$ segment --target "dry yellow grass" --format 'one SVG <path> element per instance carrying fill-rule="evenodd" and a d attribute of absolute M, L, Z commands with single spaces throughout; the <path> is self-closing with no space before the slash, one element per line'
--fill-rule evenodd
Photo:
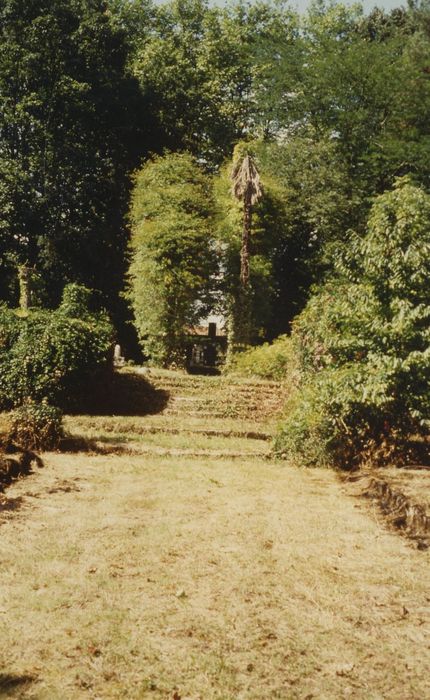
<path fill-rule="evenodd" d="M 34 682 L 8 691 L 9 698 L 173 698 L 175 691 L 184 699 L 337 698 L 421 699 L 429 696 L 429 555 L 412 550 L 402 539 L 385 531 L 358 503 L 344 494 L 334 474 L 305 472 L 266 461 L 241 462 L 109 456 L 92 457 L 49 455 L 45 469 L 9 490 L 10 497 L 25 496 L 24 505 L 1 526 L 1 656 L 4 673 L 34 678 Z"/>
<path fill-rule="evenodd" d="M 110 699 L 241 700 L 292 699 L 421 700 L 430 697 L 429 553 L 415 551 L 405 540 L 389 532 L 367 503 L 353 496 L 331 471 L 304 471 L 282 463 L 255 457 L 233 460 L 227 458 L 147 455 L 65 455 L 45 454 L 46 467 L 27 479 L 16 482 L 7 493 L 21 508 L 0 513 L 0 590 L 1 658 L 0 697 L 50 700 Z"/>

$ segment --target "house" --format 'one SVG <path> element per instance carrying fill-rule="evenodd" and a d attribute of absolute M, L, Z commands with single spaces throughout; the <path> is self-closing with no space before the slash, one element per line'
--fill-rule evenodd
<path fill-rule="evenodd" d="M 208 317 L 201 324 L 188 329 L 187 359 L 187 369 L 191 372 L 202 372 L 209 373 L 218 371 L 219 366 L 223 364 L 227 347 L 227 336 L 224 319 L 219 316 L 217 317 Z"/>

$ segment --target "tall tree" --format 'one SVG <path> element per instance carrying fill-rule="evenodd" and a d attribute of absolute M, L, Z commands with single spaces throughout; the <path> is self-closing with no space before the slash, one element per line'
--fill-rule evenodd
<path fill-rule="evenodd" d="M 296 68 L 296 44 L 298 40 L 298 16 L 281 5 L 264 2 L 249 6 L 243 3 L 225 7 L 209 7 L 206 0 L 172 0 L 156 8 L 150 31 L 142 31 L 140 41 L 134 39 L 135 53 L 133 69 L 153 113 L 157 116 L 159 128 L 155 141 L 173 151 L 186 149 L 205 162 L 206 167 L 214 168 L 230 156 L 235 144 L 250 133 L 263 131 L 268 134 L 279 116 L 274 107 L 279 101 L 278 88 L 281 84 L 271 69 L 271 61 L 278 61 L 281 54 L 285 58 L 282 87 L 283 93 L 288 74 L 291 90 Z"/>
<path fill-rule="evenodd" d="M 213 308 L 218 269 L 211 225 L 213 206 L 210 180 L 188 153 L 159 156 L 147 163 L 137 175 L 132 201 L 131 215 L 133 232 L 132 239 L 132 260 L 129 273 L 131 299 L 138 333 L 144 353 L 157 363 L 167 366 L 173 362 L 184 366 L 188 329 Z"/>
<path fill-rule="evenodd" d="M 240 283 L 236 297 L 231 305 L 229 323 L 229 353 L 233 353 L 242 346 L 246 346 L 251 343 L 252 335 L 252 308 L 249 285 L 250 273 L 250 242 L 252 222 L 252 209 L 263 195 L 259 174 L 252 155 L 238 146 L 235 153 L 231 175 L 232 194 L 240 204 L 242 221 L 242 231 L 240 253 Z"/>
<path fill-rule="evenodd" d="M 134 114 L 140 111 L 140 99 L 135 80 L 126 76 L 125 67 L 127 56 L 123 33 L 112 26 L 106 3 L 98 0 L 0 0 L 0 258 L 5 265 L 7 259 L 42 273 L 46 287 L 46 302 L 55 304 L 65 281 L 79 281 L 101 291 L 105 303 L 111 306 L 122 283 L 127 236 L 123 221 L 128 195 L 127 175 L 138 154 L 131 151 L 132 137 L 136 135 Z"/>
<path fill-rule="evenodd" d="M 249 247 L 252 222 L 252 209 L 262 196 L 263 192 L 260 180 L 260 176 L 253 157 L 250 153 L 246 153 L 237 159 L 233 166 L 231 177 L 232 183 L 232 192 L 235 198 L 240 201 L 243 208 L 243 224 L 241 250 L 240 283 L 245 290 L 249 282 L 250 252 Z"/>
<path fill-rule="evenodd" d="M 270 336 L 273 317 L 280 314 L 277 302 L 279 286 L 276 276 L 276 260 L 285 246 L 289 231 L 285 214 L 286 206 L 285 191 L 271 174 L 264 160 L 269 143 L 252 141 L 252 143 L 240 144 L 236 148 L 234 161 L 225 164 L 214 181 L 216 204 L 216 227 L 222 259 L 222 276 L 224 313 L 228 319 L 230 348 Z M 232 195 L 232 173 L 237 176 L 235 180 L 237 196 Z M 263 188 L 256 170 L 255 162 L 264 184 L 264 196 L 260 196 Z M 248 173 L 246 167 L 251 165 L 247 157 L 253 162 Z M 246 188 L 249 175 L 251 181 Z M 244 168 L 240 174 L 241 164 Z"/>

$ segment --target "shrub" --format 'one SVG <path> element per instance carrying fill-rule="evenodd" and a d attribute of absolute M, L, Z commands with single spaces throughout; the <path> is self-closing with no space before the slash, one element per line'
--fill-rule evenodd
<path fill-rule="evenodd" d="M 380 464 L 406 461 L 414 456 L 409 447 L 412 437 L 428 432 L 430 425 L 430 291 L 428 284 L 430 272 L 430 197 L 403 178 L 394 191 L 378 197 L 372 209 L 367 234 L 363 240 L 351 235 L 349 249 L 338 259 L 338 275 L 315 294 L 295 324 L 291 340 L 300 370 L 300 387 L 290 402 L 284 423 L 276 441 L 278 453 L 296 456 L 305 464 L 330 464 L 353 467 L 368 459 Z"/>
<path fill-rule="evenodd" d="M 62 424 L 62 414 L 61 410 L 49 405 L 45 402 L 38 403 L 29 401 L 24 404 L 13 411 L 10 417 L 11 430 L 9 438 L 25 449 L 32 450 L 43 450 L 56 449 L 63 435 Z"/>
<path fill-rule="evenodd" d="M 408 440 L 416 430 L 416 426 L 408 414 L 393 406 L 387 391 L 385 402 L 372 399 L 367 392 L 373 381 L 382 383 L 383 377 L 369 374 L 369 368 L 364 364 L 352 363 L 339 368 L 328 368 L 318 372 L 301 386 L 299 391 L 294 391 L 287 404 L 284 421 L 275 441 L 275 451 L 283 456 L 293 456 L 306 466 L 332 466 L 353 469 L 368 461 L 375 465 L 382 465 L 388 462 L 406 461 L 409 455 Z"/>
<path fill-rule="evenodd" d="M 251 348 L 243 352 L 234 354 L 230 360 L 229 370 L 237 374 L 248 376 L 256 376 L 270 380 L 274 380 L 295 382 L 296 369 L 294 366 L 294 352 L 291 340 L 288 336 L 281 336 L 272 343 L 265 343 L 259 347 Z"/>
<path fill-rule="evenodd" d="M 90 308 L 92 293 L 93 292 L 84 286 L 74 283 L 70 283 L 64 289 L 62 299 L 59 309 L 62 313 L 69 317 L 83 319 L 91 315 Z"/>
<path fill-rule="evenodd" d="M 112 342 L 112 328 L 105 314 L 93 314 L 83 308 L 84 318 L 75 318 L 68 315 L 71 310 L 71 305 L 62 305 L 57 311 L 32 311 L 25 317 L 18 318 L 11 312 L 2 311 L 7 320 L 9 330 L 0 335 L 0 405 L 0 409 L 9 409 L 20 405 L 29 399 L 38 402 L 45 400 L 52 404 L 67 407 L 75 405 L 79 402 L 83 394 L 88 392 L 99 374 L 108 366 L 107 362 Z"/>

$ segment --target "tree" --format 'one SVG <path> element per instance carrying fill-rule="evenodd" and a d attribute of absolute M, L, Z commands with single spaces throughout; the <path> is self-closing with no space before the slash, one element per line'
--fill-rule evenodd
<path fill-rule="evenodd" d="M 298 16 L 282 6 L 264 2 L 248 6 L 242 3 L 229 7 L 208 7 L 206 0 L 173 0 L 155 8 L 150 30 L 142 29 L 140 40 L 134 39 L 135 50 L 133 68 L 151 112 L 157 117 L 159 129 L 155 141 L 171 151 L 188 150 L 212 169 L 231 156 L 234 145 L 240 140 L 261 130 L 270 133 L 272 123 L 280 119 L 275 107 L 278 102 L 278 83 L 271 78 L 271 63 L 279 55 L 290 58 L 288 69 L 283 72 L 282 91 L 287 77 L 295 74 L 297 59 L 293 57 L 298 35 Z"/>
<path fill-rule="evenodd" d="M 246 144 L 239 144 L 236 150 L 235 165 L 242 162 L 247 153 L 251 153 L 254 161 L 258 163 L 258 170 L 264 183 L 264 195 L 255 202 L 252 208 L 252 222 L 246 217 L 248 226 L 244 232 L 244 204 L 243 195 L 238 199 L 232 195 L 232 162 L 227 162 L 213 181 L 216 204 L 216 229 L 222 260 L 222 300 L 224 313 L 229 320 L 229 345 L 232 350 L 235 346 L 273 337 L 274 319 L 288 315 L 286 309 L 279 306 L 280 280 L 278 276 L 277 261 L 282 255 L 290 235 L 290 231 L 286 214 L 288 205 L 285 188 L 268 166 L 270 149 L 276 147 L 273 143 L 253 141 Z M 241 281 L 241 258 L 246 260 L 245 287 Z M 245 236 L 245 253 L 242 243 Z"/>
<path fill-rule="evenodd" d="M 240 283 L 236 298 L 231 306 L 229 322 L 229 350 L 234 351 L 239 345 L 247 345 L 251 342 L 252 326 L 252 313 L 249 293 L 250 261 L 250 241 L 252 221 L 252 209 L 262 196 L 263 192 L 260 181 L 260 177 L 253 158 L 249 152 L 236 154 L 231 174 L 232 188 L 232 194 L 240 203 L 242 211 L 242 233 L 240 255 Z"/>
<path fill-rule="evenodd" d="M 271 212 L 264 213 L 267 254 L 271 261 L 274 292 L 271 299 L 272 311 L 266 323 L 266 336 L 270 339 L 290 331 L 293 318 L 303 309 L 309 296 L 310 287 L 323 277 L 333 266 L 332 254 L 346 238 L 349 227 L 362 224 L 362 201 L 356 196 L 352 196 L 347 168 L 334 140 L 316 136 L 313 130 L 292 135 L 288 139 L 261 143 L 255 148 L 266 187 L 266 195 L 261 205 L 263 211 L 257 215 L 260 219 L 269 204 L 267 197 L 270 192 Z"/>
<path fill-rule="evenodd" d="M 0 257 L 4 269 L 13 264 L 41 272 L 45 286 L 45 302 L 54 305 L 58 299 L 65 281 L 78 281 L 101 291 L 104 303 L 112 307 L 123 280 L 127 235 L 123 220 L 128 194 L 128 173 L 139 154 L 131 151 L 132 136 L 136 136 L 134 113 L 140 114 L 140 99 L 135 80 L 127 76 L 125 70 L 127 56 L 123 33 L 112 26 L 104 0 L 0 0 Z"/>
<path fill-rule="evenodd" d="M 429 14 L 427 9 L 418 14 L 415 10 L 396 9 L 389 13 L 376 10 L 364 17 L 363 7 L 315 2 L 303 19 L 300 75 L 293 96 L 289 76 L 284 81 L 284 90 L 280 89 L 280 102 L 288 105 L 283 123 L 289 139 L 299 133 L 312 137 L 315 141 L 332 139 L 343 162 L 351 196 L 361 208 L 360 214 L 363 232 L 369 208 L 369 197 L 381 193 L 392 186 L 395 178 L 412 171 L 426 184 L 429 178 L 428 140 L 428 121 L 424 116 L 428 111 L 430 84 L 427 71 L 428 64 L 429 38 L 424 19 Z M 272 62 L 273 71 L 278 74 L 278 82 L 282 84 L 285 61 Z"/>
<path fill-rule="evenodd" d="M 422 188 L 414 186 L 409 178 L 399 178 L 393 189 L 376 198 L 371 210 L 365 236 L 351 234 L 348 246 L 338 254 L 337 271 L 311 298 L 305 310 L 296 318 L 292 338 L 300 366 L 300 390 L 292 396 L 279 446 L 282 451 L 299 454 L 304 463 L 329 463 L 352 467 L 367 458 L 371 464 L 401 462 L 417 459 L 417 435 L 427 435 L 430 424 L 430 335 L 429 331 L 430 299 L 428 280 L 430 273 L 430 197 Z"/>
<path fill-rule="evenodd" d="M 242 287 L 246 289 L 249 282 L 249 275 L 250 255 L 249 246 L 252 222 L 252 209 L 262 196 L 263 192 L 260 180 L 260 176 L 253 158 L 250 152 L 240 156 L 234 164 L 231 176 L 232 184 L 232 193 L 234 197 L 240 201 L 243 207 L 243 230 L 242 234 L 240 279 Z"/>
<path fill-rule="evenodd" d="M 211 227 L 213 207 L 210 179 L 206 176 L 191 155 L 183 153 L 156 157 L 145 165 L 136 178 L 131 207 L 132 233 L 132 260 L 129 272 L 129 290 L 137 329 L 144 353 L 157 363 L 167 366 L 172 363 L 184 366 L 188 329 L 213 308 L 217 271 L 216 253 Z"/>

